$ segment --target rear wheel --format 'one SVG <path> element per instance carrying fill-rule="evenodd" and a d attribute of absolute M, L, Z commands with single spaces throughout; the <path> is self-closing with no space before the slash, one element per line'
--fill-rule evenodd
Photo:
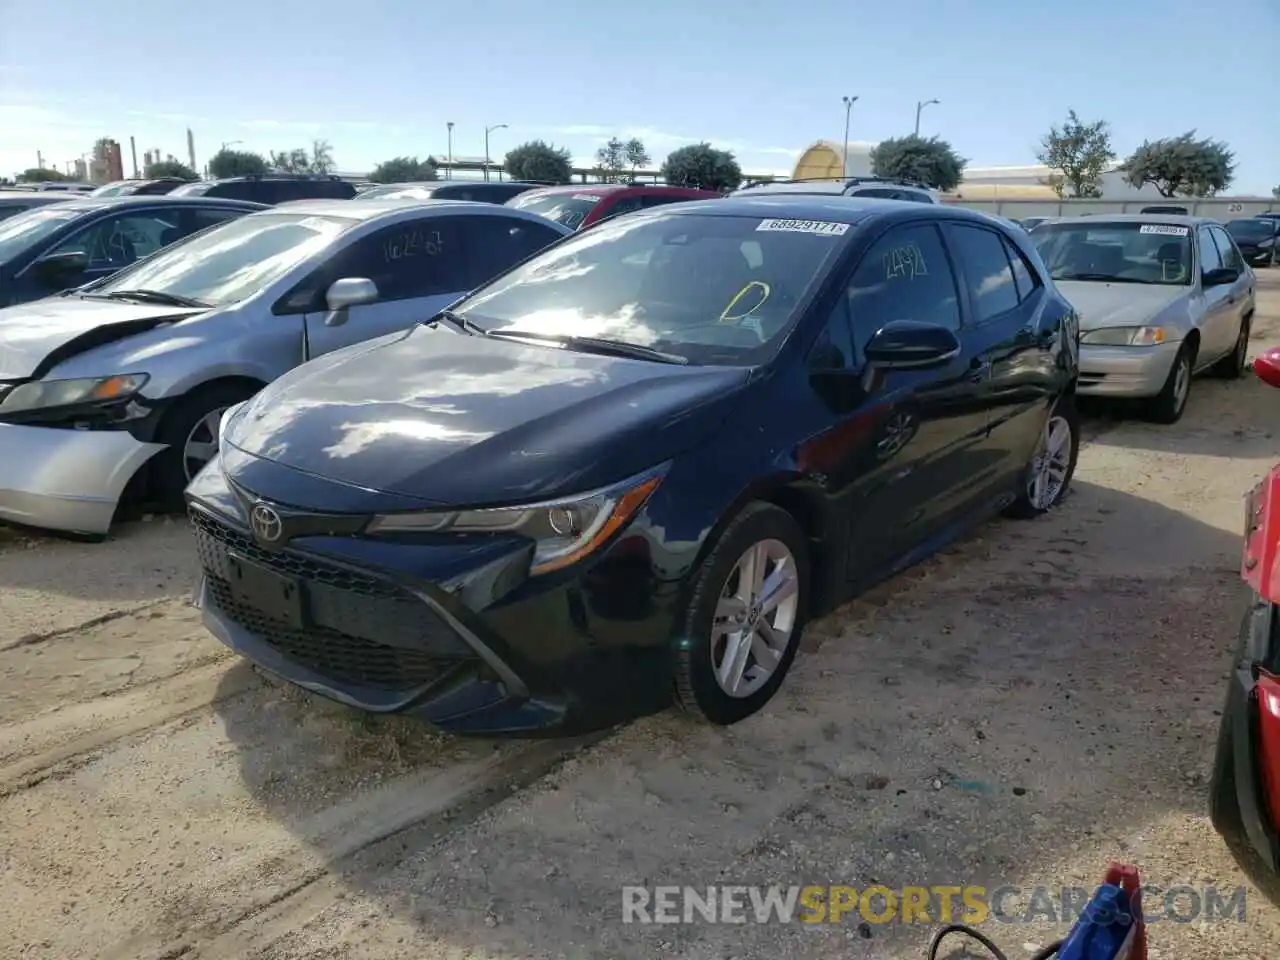
<path fill-rule="evenodd" d="M 182 508 L 184 490 L 190 481 L 216 453 L 218 448 L 220 418 L 227 408 L 248 399 L 257 389 L 245 383 L 222 383 L 199 388 L 180 399 L 168 411 L 157 432 L 156 441 L 167 447 L 152 460 L 154 491 L 157 500 L 168 509 L 177 510 Z"/>
<path fill-rule="evenodd" d="M 1226 379 L 1238 379 L 1244 374 L 1247 364 L 1247 358 L 1251 329 L 1251 317 L 1242 317 L 1237 339 L 1231 353 L 1225 356 L 1215 363 L 1211 371 L 1215 376 Z"/>
<path fill-rule="evenodd" d="M 794 658 L 804 624 L 809 582 L 809 565 L 806 536 L 791 515 L 774 505 L 759 502 L 750 504 L 731 522 L 695 574 L 690 602 L 678 629 L 675 671 L 678 700 L 685 709 L 716 725 L 730 725 L 760 710 L 779 689 Z"/>
<path fill-rule="evenodd" d="M 1185 410 L 1191 387 L 1195 348 L 1192 343 L 1184 343 L 1174 360 L 1166 380 L 1159 394 L 1148 402 L 1146 409 L 1148 419 L 1160 424 L 1173 424 L 1179 420 Z"/>
<path fill-rule="evenodd" d="M 1061 397 L 1055 405 L 1046 423 L 1036 451 L 1027 467 L 1016 498 L 1005 511 L 1008 516 L 1021 519 L 1034 518 L 1051 510 L 1065 497 L 1075 470 L 1079 451 L 1080 422 L 1074 395 L 1067 394 Z"/>

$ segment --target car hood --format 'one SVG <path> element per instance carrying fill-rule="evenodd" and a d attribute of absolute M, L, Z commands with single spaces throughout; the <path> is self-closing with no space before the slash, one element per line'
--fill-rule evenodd
<path fill-rule="evenodd" d="M 1080 316 L 1081 332 L 1113 327 L 1141 326 L 1148 323 L 1167 307 L 1188 295 L 1193 288 L 1187 286 L 1079 281 L 1055 281 L 1057 288 L 1076 309 Z"/>
<path fill-rule="evenodd" d="M 735 394 L 750 378 L 749 368 L 683 366 L 616 358 L 456 333 L 451 328 L 418 326 L 300 366 L 268 386 L 228 426 L 224 441 L 239 450 L 315 476 L 430 503 L 463 505 L 515 503 L 586 492 L 647 469 L 693 446 L 728 416 Z"/>
<path fill-rule="evenodd" d="M 200 308 L 189 309 L 111 301 L 83 299 L 74 296 L 48 298 L 0 310 L 0 380 L 13 380 L 40 377 L 58 363 L 91 348 L 203 312 Z"/>

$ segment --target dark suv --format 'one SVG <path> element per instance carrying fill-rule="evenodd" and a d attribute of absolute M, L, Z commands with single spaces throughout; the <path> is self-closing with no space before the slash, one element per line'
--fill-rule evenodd
<path fill-rule="evenodd" d="M 267 175 L 230 178 L 186 184 L 172 191 L 169 196 L 201 196 L 243 200 L 270 205 L 302 199 L 351 199 L 357 195 L 353 184 L 335 176 Z"/>
<path fill-rule="evenodd" d="M 892 199 L 928 203 L 939 203 L 936 193 L 924 183 L 903 179 L 868 176 L 852 177 L 813 178 L 784 181 L 759 181 L 747 184 L 735 191 L 735 195 L 750 195 L 754 196 L 777 193 L 800 194 L 837 195 L 876 199 Z"/>

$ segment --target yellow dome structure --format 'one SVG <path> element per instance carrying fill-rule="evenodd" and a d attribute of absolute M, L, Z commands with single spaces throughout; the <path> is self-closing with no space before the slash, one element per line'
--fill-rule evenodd
<path fill-rule="evenodd" d="M 842 143 L 818 139 L 802 152 L 796 162 L 792 175 L 793 179 L 809 179 L 848 176 L 870 176 L 870 151 L 873 145 L 860 142 L 850 142 L 847 169 L 844 164 L 844 147 Z"/>

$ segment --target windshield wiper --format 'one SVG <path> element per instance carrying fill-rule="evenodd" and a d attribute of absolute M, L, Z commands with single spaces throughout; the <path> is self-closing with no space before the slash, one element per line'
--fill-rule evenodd
<path fill-rule="evenodd" d="M 426 325 L 435 325 L 441 320 L 445 320 L 463 332 L 472 335 L 484 336 L 488 334 L 487 330 L 468 318 L 449 309 L 445 309 L 422 323 Z"/>
<path fill-rule="evenodd" d="M 104 299 L 113 300 L 132 301 L 178 307 L 207 308 L 209 304 L 199 300 L 157 291 L 142 289 L 132 290 L 114 291 L 110 293 L 98 295 Z"/>
<path fill-rule="evenodd" d="M 663 363 L 685 365 L 689 362 L 687 357 L 657 350 L 649 347 L 611 339 L 552 334 L 524 331 L 517 329 L 488 330 L 486 336 L 539 341 L 560 344 L 568 348 L 588 352 Z"/>
<path fill-rule="evenodd" d="M 1104 273 L 1067 273 L 1054 276 L 1053 279 L 1070 281 L 1077 280 L 1082 281 L 1128 283 L 1138 283 L 1143 282 L 1132 278 L 1126 278 Z"/>

